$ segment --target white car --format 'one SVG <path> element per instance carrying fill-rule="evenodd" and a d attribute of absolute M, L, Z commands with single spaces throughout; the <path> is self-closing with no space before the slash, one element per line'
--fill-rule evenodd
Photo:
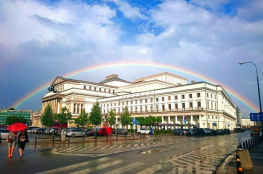
<path fill-rule="evenodd" d="M 137 132 L 137 133 L 146 134 L 150 134 L 150 130 L 148 130 L 144 128 L 140 128 Z"/>

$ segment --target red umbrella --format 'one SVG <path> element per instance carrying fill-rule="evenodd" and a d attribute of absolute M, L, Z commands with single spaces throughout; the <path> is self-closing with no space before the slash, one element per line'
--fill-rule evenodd
<path fill-rule="evenodd" d="M 26 124 L 22 123 L 15 123 L 11 125 L 7 128 L 7 129 L 13 132 L 17 132 L 23 130 L 25 130 L 27 128 Z"/>

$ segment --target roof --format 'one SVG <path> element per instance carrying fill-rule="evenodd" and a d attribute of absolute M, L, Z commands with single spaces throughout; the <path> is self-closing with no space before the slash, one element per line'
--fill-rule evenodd
<path fill-rule="evenodd" d="M 119 78 L 117 77 L 111 77 L 113 78 L 106 79 L 98 83 L 101 84 L 108 83 L 109 82 L 118 81 L 131 84 L 132 82 L 127 81 Z"/>

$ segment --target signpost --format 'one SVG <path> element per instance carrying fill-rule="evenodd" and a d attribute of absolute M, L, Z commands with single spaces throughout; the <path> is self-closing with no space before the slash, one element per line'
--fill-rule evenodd
<path fill-rule="evenodd" d="M 259 112 L 261 113 L 250 113 L 250 120 L 253 121 L 263 121 L 263 112 Z"/>

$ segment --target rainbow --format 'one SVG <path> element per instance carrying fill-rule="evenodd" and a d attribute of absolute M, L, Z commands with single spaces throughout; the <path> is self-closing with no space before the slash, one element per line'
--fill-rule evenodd
<path fill-rule="evenodd" d="M 69 78 L 80 75 L 86 73 L 103 69 L 112 68 L 134 67 L 146 67 L 162 69 L 179 72 L 208 82 L 214 84 L 221 84 L 221 83 L 208 77 L 194 71 L 184 68 L 173 65 L 151 62 L 130 62 L 126 61 L 124 62 L 115 62 L 102 64 L 91 66 L 85 67 L 69 73 L 64 75 L 63 77 Z M 15 102 L 11 107 L 13 108 L 17 108 L 29 100 L 42 91 L 47 89 L 53 81 L 50 81 L 48 82 L 27 94 L 23 97 Z M 252 110 L 256 112 L 258 111 L 258 107 L 253 103 L 237 92 L 226 85 L 222 85 L 227 92 L 232 96 Z"/>

